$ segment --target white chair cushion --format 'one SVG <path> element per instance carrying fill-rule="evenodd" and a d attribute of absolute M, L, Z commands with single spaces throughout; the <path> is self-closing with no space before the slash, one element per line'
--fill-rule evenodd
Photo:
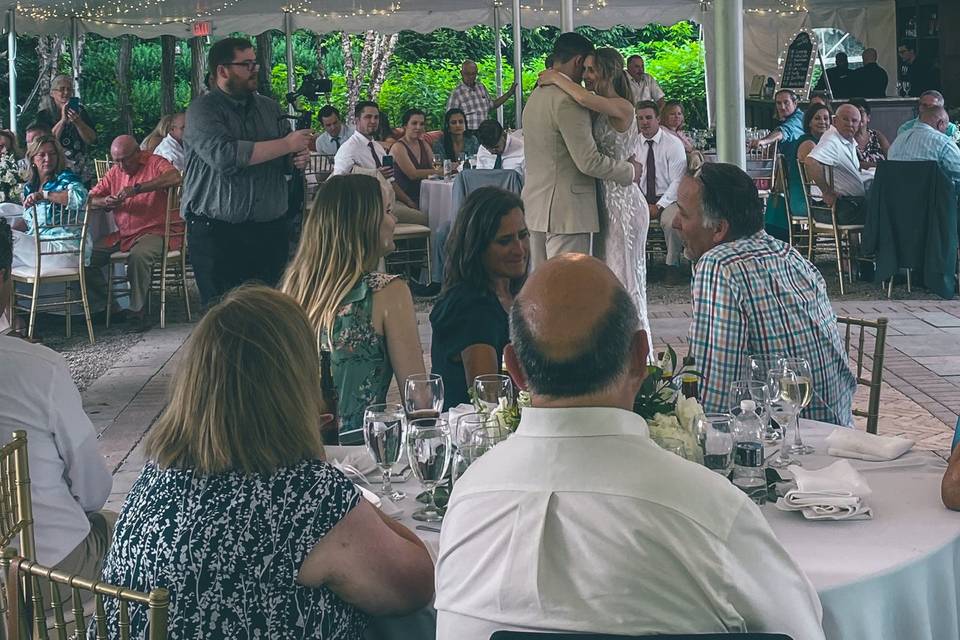
<path fill-rule="evenodd" d="M 52 268 L 48 269 L 41 266 L 41 278 L 49 278 L 76 275 L 79 276 L 79 267 L 69 268 L 62 267 L 60 268 Z M 14 277 L 27 278 L 35 278 L 36 270 L 34 266 L 20 266 L 12 269 L 12 273 Z"/>
<path fill-rule="evenodd" d="M 429 235 L 431 232 L 429 227 L 421 225 L 409 223 L 398 223 L 395 225 L 394 236 L 397 237 L 413 236 L 424 235 Z"/>

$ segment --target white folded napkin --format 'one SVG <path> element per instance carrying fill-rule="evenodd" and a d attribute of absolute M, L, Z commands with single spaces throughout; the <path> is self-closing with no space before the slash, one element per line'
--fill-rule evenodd
<path fill-rule="evenodd" d="M 797 487 L 778 500 L 777 507 L 785 511 L 801 511 L 806 519 L 821 520 L 872 519 L 872 511 L 867 504 L 867 499 L 873 493 L 860 474 L 845 460 L 840 460 L 825 468 L 814 471 L 791 465 L 788 470 L 794 475 Z"/>
<path fill-rule="evenodd" d="M 828 446 L 828 454 L 832 456 L 859 459 L 870 461 L 887 461 L 896 459 L 911 449 L 914 445 L 914 441 L 907 438 L 897 436 L 893 437 L 875 435 L 849 428 L 835 428 L 826 439 Z"/>
<path fill-rule="evenodd" d="M 378 469 L 366 447 L 367 446 L 345 446 L 325 445 L 324 448 L 326 455 L 328 461 L 335 466 L 349 465 L 357 469 L 361 474 L 366 475 L 377 473 Z"/>

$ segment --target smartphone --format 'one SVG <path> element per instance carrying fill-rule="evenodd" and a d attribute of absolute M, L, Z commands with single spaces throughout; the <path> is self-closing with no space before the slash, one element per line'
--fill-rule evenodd
<path fill-rule="evenodd" d="M 960 443 L 960 418 L 958 418 L 957 424 L 955 428 L 955 432 L 951 448 L 951 451 L 955 450 Z"/>
<path fill-rule="evenodd" d="M 382 157 L 381 161 L 382 167 L 394 167 L 394 159 L 391 155 L 387 154 Z"/>
<path fill-rule="evenodd" d="M 67 108 L 79 114 L 81 109 L 80 101 L 78 97 L 74 96 L 69 99 L 67 104 Z"/>

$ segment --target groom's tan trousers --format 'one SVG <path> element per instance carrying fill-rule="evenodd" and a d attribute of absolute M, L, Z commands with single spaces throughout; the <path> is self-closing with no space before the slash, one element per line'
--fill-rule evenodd
<path fill-rule="evenodd" d="M 550 258 L 565 253 L 578 253 L 591 254 L 591 233 L 561 234 L 557 233 L 530 231 L 531 271 Z"/>

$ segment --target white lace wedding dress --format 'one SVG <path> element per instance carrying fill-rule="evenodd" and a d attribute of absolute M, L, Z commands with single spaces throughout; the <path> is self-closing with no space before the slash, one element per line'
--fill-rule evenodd
<path fill-rule="evenodd" d="M 600 217 L 601 229 L 598 255 L 618 277 L 635 303 L 642 322 L 642 327 L 647 333 L 652 348 L 652 336 L 647 315 L 645 250 L 649 224 L 648 209 L 638 185 L 633 183 L 626 187 L 609 180 L 602 180 L 600 195 L 601 213 Z M 593 133 L 599 152 L 617 160 L 625 160 L 637 153 L 639 134 L 635 121 L 625 133 L 618 132 L 611 124 L 606 114 L 598 114 L 593 123 Z"/>

